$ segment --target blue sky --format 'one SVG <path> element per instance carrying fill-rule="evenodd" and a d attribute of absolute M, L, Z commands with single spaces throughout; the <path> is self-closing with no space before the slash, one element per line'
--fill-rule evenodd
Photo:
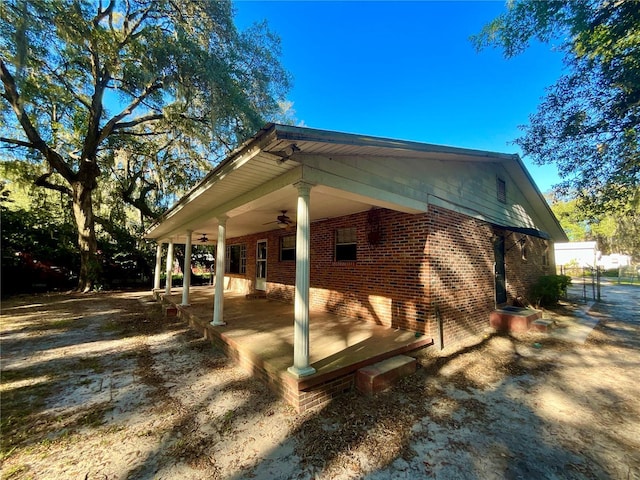
<path fill-rule="evenodd" d="M 504 59 L 501 50 L 489 49 L 477 53 L 468 38 L 507 8 L 504 2 L 462 1 L 439 2 L 289 1 L 240 1 L 235 4 L 237 26 L 242 29 L 254 22 L 265 20 L 282 41 L 282 63 L 292 75 L 294 85 L 288 95 L 298 120 L 308 127 L 509 153 L 521 153 L 516 145 L 510 144 L 520 133 L 518 126 L 527 123 L 546 87 L 551 86 L 562 72 L 562 55 L 547 45 L 534 44 L 523 54 L 510 60 Z M 524 157 L 525 163 L 541 191 L 546 192 L 558 179 L 554 166 L 537 167 Z"/>

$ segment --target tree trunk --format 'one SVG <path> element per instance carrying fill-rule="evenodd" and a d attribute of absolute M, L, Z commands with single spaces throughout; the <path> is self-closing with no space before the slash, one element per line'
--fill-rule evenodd
<path fill-rule="evenodd" d="M 100 266 L 96 256 L 97 248 L 93 210 L 92 198 L 91 194 L 93 189 L 82 182 L 75 182 L 72 184 L 73 198 L 73 210 L 78 232 L 78 244 L 80 252 L 81 264 L 78 285 L 78 290 L 82 292 L 86 292 L 92 289 L 94 282 L 97 278 Z"/>

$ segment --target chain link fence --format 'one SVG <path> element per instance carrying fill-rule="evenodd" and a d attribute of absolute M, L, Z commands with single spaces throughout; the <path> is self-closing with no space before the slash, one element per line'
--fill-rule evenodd
<path fill-rule="evenodd" d="M 634 266 L 628 266 L 617 269 L 612 269 L 606 270 L 600 267 L 588 267 L 560 266 L 558 269 L 560 274 L 570 276 L 572 280 L 571 286 L 567 289 L 567 298 L 570 300 L 579 300 L 585 302 L 591 300 L 600 301 L 601 297 L 601 286 L 604 284 L 640 284 L 640 267 Z"/>

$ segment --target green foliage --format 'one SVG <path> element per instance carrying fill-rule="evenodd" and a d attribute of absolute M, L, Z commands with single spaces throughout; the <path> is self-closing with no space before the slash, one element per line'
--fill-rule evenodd
<path fill-rule="evenodd" d="M 578 200 L 563 200 L 556 198 L 551 198 L 551 208 L 571 241 L 585 241 L 596 240 L 600 251 L 604 254 L 619 253 L 631 255 L 636 261 L 640 261 L 640 187 L 635 189 L 635 194 L 615 212 L 595 215 L 586 212 L 582 209 Z"/>
<path fill-rule="evenodd" d="M 78 271 L 78 253 L 76 241 L 77 232 L 72 222 L 63 218 L 55 204 L 47 206 L 47 199 L 41 197 L 33 203 L 40 206 L 30 210 L 19 206 L 19 202 L 14 202 L 10 191 L 5 183 L 2 187 L 3 200 L 0 204 L 0 214 L 2 218 L 2 239 L 1 260 L 2 294 L 30 291 L 35 288 L 58 289 L 69 289 L 75 280 L 74 273 Z"/>
<path fill-rule="evenodd" d="M 200 179 L 218 159 L 280 112 L 291 80 L 279 61 L 280 41 L 263 22 L 241 33 L 234 25 L 232 3 L 214 0 L 98 2 L 31 0 L 5 0 L 0 9 L 0 78 L 1 82 L 0 145 L 5 149 L 4 159 L 23 163 L 25 179 L 69 197 L 73 203 L 82 263 L 80 286 L 89 287 L 98 247 L 94 219 L 109 236 L 120 226 L 136 235 L 171 202 Z"/>
<path fill-rule="evenodd" d="M 522 53 L 532 39 L 544 42 L 553 42 L 555 47 L 565 52 L 566 73 L 549 89 L 537 112 L 532 116 L 523 136 L 516 141 L 536 163 L 556 163 L 563 180 L 556 188 L 560 195 L 576 194 L 581 207 L 593 215 L 617 211 L 633 197 L 640 183 L 640 11 L 636 1 L 536 1 L 520 0 L 508 3 L 508 11 L 494 20 L 472 39 L 479 49 L 492 45 L 502 47 L 507 58 Z"/>
<path fill-rule="evenodd" d="M 575 242 L 580 241 L 584 241 L 588 239 L 588 226 L 581 214 L 581 210 L 577 206 L 577 200 L 574 199 L 565 201 L 551 199 L 551 209 L 567 235 L 570 241 Z"/>
<path fill-rule="evenodd" d="M 532 288 L 532 298 L 534 298 L 536 306 L 550 307 L 556 305 L 560 298 L 566 297 L 567 292 L 567 288 L 571 283 L 571 277 L 564 275 L 548 275 L 546 276 L 541 276 Z"/>

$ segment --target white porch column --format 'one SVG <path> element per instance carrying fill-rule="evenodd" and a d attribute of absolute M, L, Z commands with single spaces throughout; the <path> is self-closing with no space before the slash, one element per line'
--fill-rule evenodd
<path fill-rule="evenodd" d="M 228 217 L 223 215 L 218 218 L 218 233 L 216 251 L 215 282 L 214 306 L 213 319 L 210 325 L 219 326 L 227 325 L 223 320 L 224 296 L 224 278 L 225 266 L 226 244 L 226 222 Z"/>
<path fill-rule="evenodd" d="M 154 281 L 153 290 L 160 290 L 161 274 L 162 250 L 162 243 L 158 241 L 156 251 L 156 258 L 154 274 Z"/>
<path fill-rule="evenodd" d="M 186 232 L 185 253 L 183 271 L 183 279 L 182 306 L 189 306 L 189 299 L 191 276 L 191 264 L 192 242 L 191 236 L 192 234 L 192 230 L 187 230 Z"/>
<path fill-rule="evenodd" d="M 173 240 L 170 240 L 168 244 L 167 254 L 166 261 L 166 278 L 165 295 L 171 295 L 172 279 L 172 274 L 174 255 L 174 245 Z"/>
<path fill-rule="evenodd" d="M 309 365 L 309 298 L 310 276 L 310 228 L 309 209 L 311 184 L 302 181 L 295 184 L 298 190 L 297 211 L 296 256 L 296 274 L 294 316 L 294 364 L 287 370 L 298 378 L 310 375 L 317 371 Z"/>

